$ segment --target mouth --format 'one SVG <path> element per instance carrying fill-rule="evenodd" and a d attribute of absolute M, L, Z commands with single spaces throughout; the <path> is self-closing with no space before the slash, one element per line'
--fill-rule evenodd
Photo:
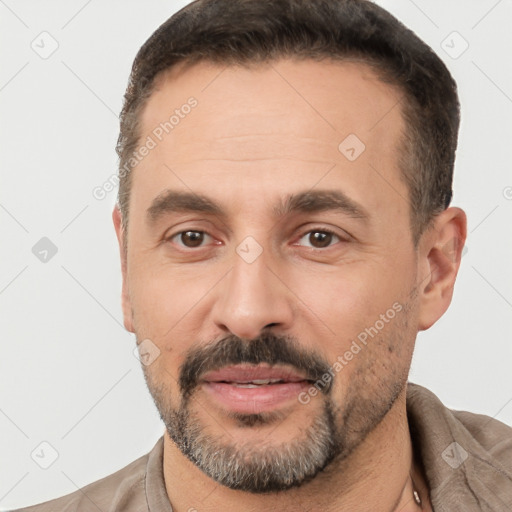
<path fill-rule="evenodd" d="M 271 411 L 288 404 L 293 400 L 297 403 L 297 398 L 300 393 L 311 386 L 313 382 L 305 376 L 292 369 L 281 367 L 261 365 L 235 365 L 206 373 L 200 383 L 202 387 L 217 404 L 230 411 L 239 413 L 254 414 Z"/>

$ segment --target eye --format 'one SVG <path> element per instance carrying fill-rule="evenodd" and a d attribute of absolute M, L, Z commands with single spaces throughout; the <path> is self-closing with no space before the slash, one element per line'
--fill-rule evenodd
<path fill-rule="evenodd" d="M 180 241 L 182 243 L 178 243 L 179 246 L 187 248 L 195 248 L 200 247 L 202 243 L 205 239 L 205 237 L 212 237 L 203 231 L 187 230 L 188 231 L 183 231 L 171 236 L 167 240 L 172 242 L 175 239 Z"/>
<path fill-rule="evenodd" d="M 323 228 L 321 229 L 314 229 L 307 232 L 299 239 L 299 242 L 304 239 L 311 243 L 308 247 L 315 249 L 322 249 L 330 246 L 333 239 L 337 239 L 338 242 L 342 240 L 337 234 L 332 231 L 328 229 Z"/>

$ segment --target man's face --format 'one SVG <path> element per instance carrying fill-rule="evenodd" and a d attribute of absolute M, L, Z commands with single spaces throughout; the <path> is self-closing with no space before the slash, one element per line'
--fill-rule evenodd
<path fill-rule="evenodd" d="M 213 478 L 230 487 L 255 492 L 295 487 L 322 470 L 337 456 L 342 461 L 366 438 L 403 394 L 418 326 L 417 261 L 410 230 L 408 192 L 398 169 L 398 144 L 403 128 L 398 91 L 379 81 L 367 67 L 357 63 L 279 61 L 250 69 L 201 64 L 167 74 L 149 100 L 142 117 L 141 145 L 151 137 L 156 143 L 133 171 L 124 290 L 126 327 L 161 353 L 150 365 L 143 366 L 148 386 L 173 441 L 193 462 Z M 186 207 L 183 198 L 164 199 L 171 192 L 208 199 L 218 210 L 198 211 Z M 179 121 L 162 133 L 162 126 L 177 108 Z M 329 199 L 337 199 L 342 207 L 325 209 Z M 194 108 L 181 108 L 193 96 Z M 299 202 L 288 199 L 307 193 Z"/>

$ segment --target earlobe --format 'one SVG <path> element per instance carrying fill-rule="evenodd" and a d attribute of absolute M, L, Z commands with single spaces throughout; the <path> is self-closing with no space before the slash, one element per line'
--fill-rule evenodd
<path fill-rule="evenodd" d="M 466 239 L 467 221 L 464 211 L 455 207 L 451 207 L 444 211 L 435 219 L 434 226 L 426 233 L 420 244 L 420 251 L 418 284 L 420 303 L 418 330 L 425 330 L 431 327 L 445 312 L 451 303 L 456 277 L 460 266 L 464 245 Z"/>
<path fill-rule="evenodd" d="M 134 333 L 131 302 L 129 294 L 127 264 L 127 253 L 124 249 L 124 234 L 121 211 L 116 203 L 112 215 L 112 217 L 119 247 L 122 273 L 122 295 L 121 293 L 124 325 L 127 331 Z"/>

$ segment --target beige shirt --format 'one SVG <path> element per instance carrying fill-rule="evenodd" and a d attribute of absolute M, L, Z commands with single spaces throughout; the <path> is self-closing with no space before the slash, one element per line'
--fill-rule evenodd
<path fill-rule="evenodd" d="M 407 410 L 413 446 L 421 458 L 430 491 L 430 499 L 435 512 L 512 512 L 512 428 L 491 417 L 446 408 L 432 392 L 416 384 L 408 383 L 407 396 Z M 163 473 L 163 437 L 161 437 L 150 452 L 115 473 L 88 485 L 77 491 L 60 498 L 38 505 L 17 510 L 22 512 L 173 512 L 166 491 Z"/>

